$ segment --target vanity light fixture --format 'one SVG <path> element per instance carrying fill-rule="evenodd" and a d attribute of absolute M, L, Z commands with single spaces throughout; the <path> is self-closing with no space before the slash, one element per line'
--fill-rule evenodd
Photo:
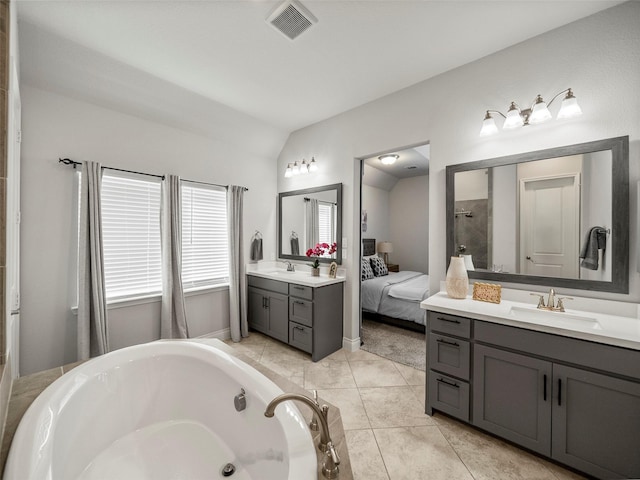
<path fill-rule="evenodd" d="M 378 157 L 382 164 L 387 165 L 391 165 L 395 163 L 399 158 L 399 155 L 395 154 L 386 154 L 388 155 L 383 155 Z"/>
<path fill-rule="evenodd" d="M 314 157 L 312 157 L 311 161 L 307 161 L 304 158 L 300 163 L 296 161 L 292 163 L 288 163 L 283 177 L 288 178 L 301 174 L 305 174 L 314 172 L 318 171 L 318 166 L 316 161 Z"/>
<path fill-rule="evenodd" d="M 582 110 L 579 106 L 571 88 L 569 88 L 556 94 L 547 105 L 541 95 L 537 95 L 530 108 L 521 110 L 515 102 L 511 103 L 506 115 L 499 111 L 495 110 L 487 110 L 485 115 L 480 133 L 480 137 L 494 134 L 498 132 L 498 128 L 491 114 L 496 113 L 504 117 L 503 129 L 515 129 L 525 125 L 542 123 L 552 118 L 549 108 L 553 101 L 562 94 L 566 94 L 562 102 L 560 110 L 557 117 L 559 119 L 571 118 L 582 114 Z"/>

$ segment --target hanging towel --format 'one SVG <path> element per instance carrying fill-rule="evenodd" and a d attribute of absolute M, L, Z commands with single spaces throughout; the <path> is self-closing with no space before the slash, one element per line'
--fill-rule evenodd
<path fill-rule="evenodd" d="M 602 227 L 597 226 L 590 229 L 586 237 L 580 253 L 581 263 L 581 267 L 592 270 L 598 270 L 599 266 L 599 250 L 606 251 L 606 230 Z"/>
<path fill-rule="evenodd" d="M 290 238 L 291 248 L 291 255 L 299 256 L 300 255 L 299 250 L 299 241 L 297 237 L 292 237 Z"/>
<path fill-rule="evenodd" d="M 263 253 L 262 238 L 255 235 L 251 242 L 250 251 L 250 259 L 253 261 L 258 261 L 263 259 Z"/>

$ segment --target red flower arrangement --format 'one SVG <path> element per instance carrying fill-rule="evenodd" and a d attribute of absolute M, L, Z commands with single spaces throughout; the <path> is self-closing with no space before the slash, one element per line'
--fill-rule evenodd
<path fill-rule="evenodd" d="M 307 257 L 320 257 L 325 255 L 330 255 L 336 252 L 337 248 L 337 243 L 335 242 L 330 245 L 327 243 L 317 243 L 313 249 L 309 248 L 306 252 Z M 319 268 L 319 262 L 318 258 L 316 258 L 311 265 L 312 268 Z"/>

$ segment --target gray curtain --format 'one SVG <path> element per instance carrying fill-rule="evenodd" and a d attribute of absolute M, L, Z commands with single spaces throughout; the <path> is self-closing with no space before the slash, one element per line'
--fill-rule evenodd
<path fill-rule="evenodd" d="M 101 203 L 101 182 L 102 170 L 100 164 L 95 162 L 83 162 L 80 195 L 79 249 L 78 256 L 78 303 L 77 350 L 78 360 L 86 360 L 92 357 L 109 352 L 108 331 L 108 326 L 104 272 Z"/>
<path fill-rule="evenodd" d="M 162 270 L 163 284 L 161 318 L 161 339 L 189 338 L 187 323 L 184 296 L 181 275 L 181 251 L 182 239 L 181 216 L 181 193 L 179 176 L 167 175 L 162 183 L 161 218 Z"/>
<path fill-rule="evenodd" d="M 231 337 L 234 342 L 239 342 L 241 338 L 248 336 L 247 307 L 247 295 L 246 280 L 244 272 L 243 239 L 242 225 L 243 221 L 243 203 L 244 187 L 229 185 L 227 192 L 227 207 L 229 251 L 229 287 L 230 309 L 230 325 Z"/>
<path fill-rule="evenodd" d="M 305 211 L 306 217 L 306 235 L 307 249 L 314 248 L 319 241 L 319 223 L 318 200 L 311 197 L 306 203 L 306 207 Z"/>

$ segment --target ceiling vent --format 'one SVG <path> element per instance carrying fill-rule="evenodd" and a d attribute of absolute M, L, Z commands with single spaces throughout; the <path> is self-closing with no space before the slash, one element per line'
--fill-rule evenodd
<path fill-rule="evenodd" d="M 295 0 L 288 0 L 276 8 L 267 19 L 267 22 L 284 35 L 292 41 L 318 21 L 302 4 Z"/>
<path fill-rule="evenodd" d="M 411 170 L 416 169 L 419 167 L 416 165 L 411 165 L 404 167 L 408 170 Z"/>

